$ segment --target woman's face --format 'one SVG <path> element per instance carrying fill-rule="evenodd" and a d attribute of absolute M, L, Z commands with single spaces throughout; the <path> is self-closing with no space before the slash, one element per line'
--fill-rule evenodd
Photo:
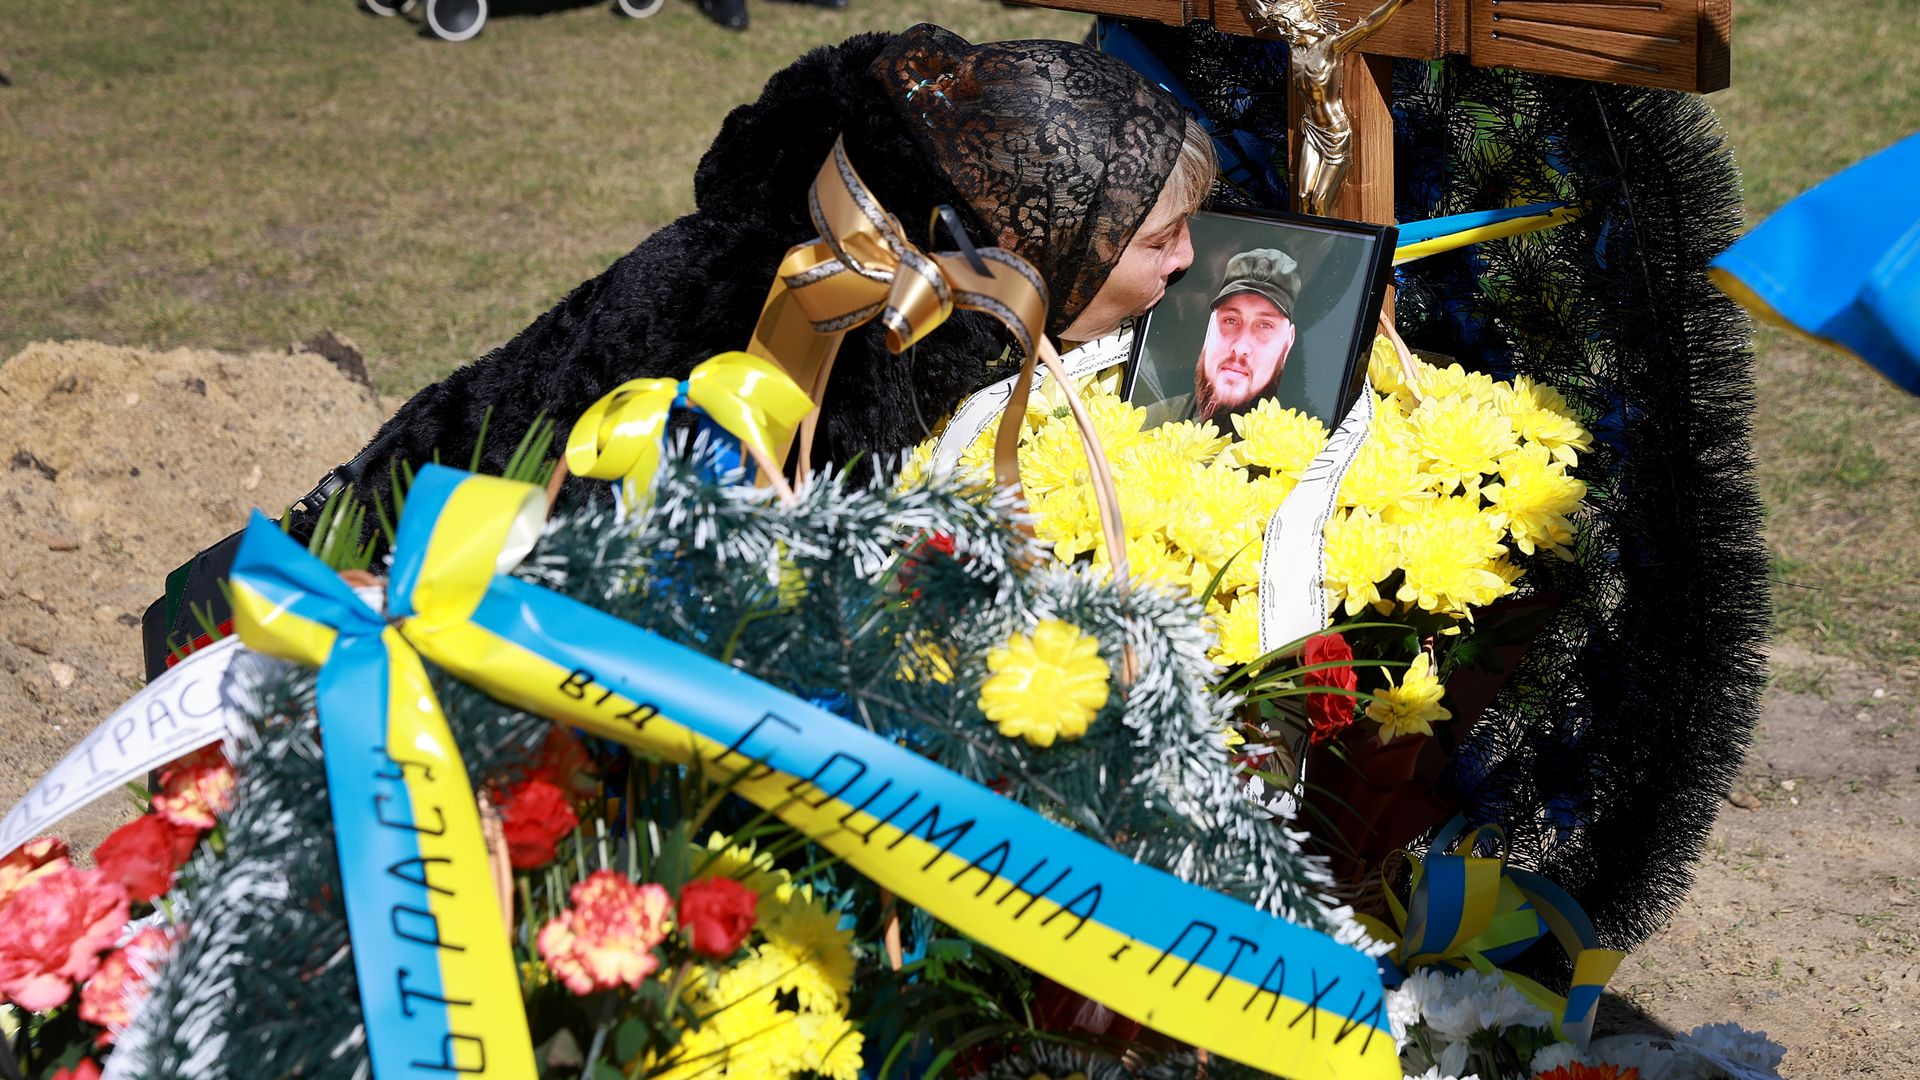
<path fill-rule="evenodd" d="M 1185 208 L 1169 198 L 1169 184 L 1140 228 L 1136 231 L 1105 283 L 1071 325 L 1061 335 L 1063 339 L 1076 342 L 1089 341 L 1115 331 L 1123 321 L 1148 311 L 1162 299 L 1169 278 L 1191 266 L 1193 253 Z"/>

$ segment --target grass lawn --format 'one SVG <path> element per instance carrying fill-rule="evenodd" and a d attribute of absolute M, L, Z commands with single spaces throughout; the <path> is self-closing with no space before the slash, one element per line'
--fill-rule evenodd
<path fill-rule="evenodd" d="M 427 40 L 405 21 L 364 16 L 347 0 L 184 0 L 132 5 L 12 1 L 0 5 L 0 185 L 0 357 L 35 339 L 79 337 L 153 346 L 273 347 L 332 327 L 362 345 L 384 390 L 404 393 L 495 345 L 690 204 L 690 169 L 726 111 L 756 93 L 765 76 L 805 48 L 863 30 L 936 20 L 974 38 L 1081 35 L 1085 18 L 979 0 L 856 0 L 846 13 L 753 0 L 754 28 L 742 35 L 715 29 L 685 0 L 640 23 L 613 17 L 609 4 L 496 3 L 485 34 L 462 46 Z M 1813 648 L 1920 675 L 1920 405 L 1852 362 L 1773 332 L 1762 332 L 1755 437 L 1767 499 L 1782 633 Z M 1737 0 L 1733 89 L 1714 95 L 1747 178 L 1749 216 L 1763 215 L 1811 183 L 1920 127 L 1920 52 L 1913 39 L 1914 0 L 1855 0 L 1845 5 Z"/>

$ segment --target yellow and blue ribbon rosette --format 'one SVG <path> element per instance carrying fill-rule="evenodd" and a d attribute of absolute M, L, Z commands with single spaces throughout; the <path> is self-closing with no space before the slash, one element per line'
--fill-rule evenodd
<path fill-rule="evenodd" d="M 1591 922 L 1570 895 L 1543 876 L 1507 865 L 1504 855 L 1476 856 L 1484 841 L 1499 846 L 1505 838 L 1498 826 L 1484 826 L 1462 836 L 1464 823 L 1457 817 L 1437 834 L 1426 857 L 1414 859 L 1409 899 L 1403 904 L 1389 887 L 1386 897 L 1394 925 L 1364 915 L 1360 918 L 1375 938 L 1395 945 L 1386 958 L 1399 978 L 1423 965 L 1441 964 L 1499 974 L 1550 1014 L 1561 1037 L 1582 1047 L 1588 1042 L 1602 992 L 1625 954 L 1601 947 Z M 1563 997 L 1525 976 L 1499 969 L 1550 932 L 1574 962 L 1569 992 Z"/>
<path fill-rule="evenodd" d="M 1256 1067 L 1303 1079 L 1399 1077 L 1378 963 L 1357 949 L 1130 859 L 911 751 L 713 658 L 506 573 L 537 535 L 544 500 L 534 487 L 428 465 L 414 481 L 396 538 L 384 623 L 264 517 L 251 524 L 235 572 L 246 640 L 283 656 L 322 664 L 320 708 L 334 802 L 356 954 L 379 1078 L 410 1075 L 408 1063 L 470 1031 L 485 1031 L 488 1065 L 524 1051 L 510 1033 L 521 1005 L 512 983 L 476 969 L 470 981 L 451 965 L 478 960 L 486 932 L 504 948 L 504 929 L 474 929 L 457 958 L 394 931 L 388 916 L 401 901 L 437 913 L 441 938 L 482 921 L 495 902 L 489 889 L 454 881 L 465 842 L 479 852 L 477 828 L 458 834 L 450 808 L 443 841 L 438 811 L 466 790 L 444 729 L 429 731 L 426 687 L 389 674 L 418 667 L 415 652 L 504 702 L 669 760 L 695 761 L 878 884 L 977 941 L 1174 1038 Z M 436 961 L 444 1013 L 435 1025 L 415 1024 L 424 997 L 403 1015 L 393 990 L 395 965 L 411 969 Z M 436 859 L 430 888 L 392 874 Z M 404 787 L 459 777 L 459 791 Z M 392 843 L 374 854 L 351 835 Z"/>

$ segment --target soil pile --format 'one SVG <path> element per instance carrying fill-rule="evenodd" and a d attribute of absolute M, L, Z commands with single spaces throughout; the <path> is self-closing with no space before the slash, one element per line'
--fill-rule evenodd
<path fill-rule="evenodd" d="M 144 684 L 139 616 L 162 592 L 166 573 L 243 524 L 253 507 L 275 516 L 368 440 L 387 412 L 373 392 L 315 352 L 233 354 L 191 349 L 157 352 L 85 342 L 36 343 L 0 365 L 0 814 L 103 718 Z M 108 795 L 58 828 L 75 846 L 89 848 L 131 813 L 126 800 Z"/>

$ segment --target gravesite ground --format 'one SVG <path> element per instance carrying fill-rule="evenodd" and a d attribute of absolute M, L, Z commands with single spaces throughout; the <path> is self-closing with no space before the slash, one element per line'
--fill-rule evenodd
<path fill-rule="evenodd" d="M 434 43 L 405 21 L 365 17 L 345 1 L 178 0 L 119 10 L 109 28 L 65 5 L 12 3 L 0 15 L 0 561 L 0 800 L 8 804 L 141 682 L 138 617 L 173 566 L 241 524 L 252 506 L 274 513 L 360 446 L 403 395 L 495 344 L 689 205 L 691 168 L 724 114 L 803 48 L 865 30 L 935 20 L 973 38 L 1082 36 L 1085 18 L 979 0 L 856 0 L 848 12 L 756 3 L 749 33 L 725 34 L 680 0 L 649 21 L 616 20 L 604 4 L 496 4 L 485 35 L 463 46 Z M 1603 1026 L 1739 1021 L 1787 1045 L 1783 1076 L 1920 1077 L 1920 627 L 1920 405 L 1849 360 L 1774 331 L 1759 333 L 1755 436 L 1778 618 L 1766 706 L 1742 775 L 1701 859 L 1696 886 L 1668 927 L 1630 956 L 1613 981 Z M 1820 5 L 1738 0 L 1732 88 L 1712 96 L 1745 177 L 1750 222 L 1829 174 L 1920 127 L 1920 66 L 1910 0 Z M 363 350 L 371 386 L 314 352 L 287 348 L 329 329 Z M 111 798 L 65 824 L 76 848 L 93 845 L 131 811 Z"/>

